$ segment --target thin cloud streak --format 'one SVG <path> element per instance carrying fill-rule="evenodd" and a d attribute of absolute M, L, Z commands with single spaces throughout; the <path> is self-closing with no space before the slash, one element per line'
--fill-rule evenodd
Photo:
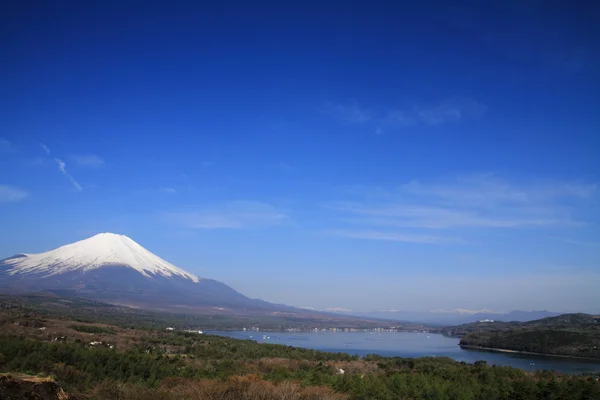
<path fill-rule="evenodd" d="M 338 307 L 329 307 L 331 308 L 326 308 L 325 312 L 326 311 L 331 312 L 352 312 L 352 310 L 344 308 Z"/>
<path fill-rule="evenodd" d="M 327 231 L 330 235 L 349 238 L 385 241 L 413 243 L 430 244 L 462 244 L 467 242 L 459 238 L 427 235 L 404 233 L 388 232 L 384 231 L 368 230 L 335 229 Z"/>
<path fill-rule="evenodd" d="M 451 123 L 456 123 L 465 119 L 482 117 L 486 112 L 488 107 L 475 100 L 464 97 L 452 97 L 438 104 L 427 106 L 422 106 L 416 105 L 407 109 L 392 110 L 383 118 L 378 121 L 381 127 L 394 128 L 400 128 L 408 126 L 422 125 L 427 126 L 436 126 Z"/>
<path fill-rule="evenodd" d="M 335 212 L 333 219 L 348 226 L 332 230 L 340 236 L 368 239 L 438 243 L 444 242 L 445 237 L 422 235 L 433 230 L 460 230 L 461 234 L 465 233 L 464 229 L 550 229 L 580 227 L 586 225 L 585 214 L 586 206 L 597 191 L 597 185 L 573 182 L 529 183 L 517 184 L 506 181 L 489 174 L 476 174 L 442 182 L 424 183 L 415 181 L 392 188 L 376 188 L 360 187 L 350 192 L 356 199 L 326 203 L 325 207 Z"/>
<path fill-rule="evenodd" d="M 249 201 L 234 201 L 220 205 L 204 208 L 199 210 L 184 212 L 176 212 L 166 214 L 166 220 L 189 229 L 246 229 L 268 227 L 280 225 L 289 220 L 289 216 L 283 212 L 268 204 L 259 202 Z"/>
<path fill-rule="evenodd" d="M 468 309 L 434 309 L 436 310 L 431 310 L 428 312 L 435 313 L 460 314 L 463 315 L 470 315 L 482 313 L 497 314 L 502 314 L 502 312 L 490 310 L 488 309 L 478 309 L 474 310 Z"/>
<path fill-rule="evenodd" d="M 321 108 L 321 112 L 347 124 L 356 124 L 369 122 L 372 118 L 369 112 L 359 107 L 356 103 L 346 104 L 342 104 L 330 102 L 326 102 Z"/>
<path fill-rule="evenodd" d="M 45 152 L 47 155 L 51 155 L 49 154 L 51 153 L 49 148 L 43 143 L 39 143 L 41 147 Z"/>
<path fill-rule="evenodd" d="M 67 171 L 65 162 L 58 158 L 54 158 L 54 161 L 58 167 L 59 171 L 68 178 L 71 183 L 76 189 L 76 190 L 81 192 L 82 191 L 82 187 Z M 40 142 L 39 144 L 42 149 L 43 149 L 47 156 L 50 156 L 51 152 L 49 148 L 45 144 Z"/>
<path fill-rule="evenodd" d="M 82 154 L 80 155 L 74 155 L 70 157 L 77 165 L 82 166 L 93 168 L 98 168 L 104 166 L 104 160 L 97 155 L 93 154 Z"/>
<path fill-rule="evenodd" d="M 57 164 L 59 171 L 67 177 L 73 185 L 78 191 L 82 191 L 82 187 L 81 186 L 66 170 L 66 164 L 61 160 L 55 157 L 55 161 Z"/>
<path fill-rule="evenodd" d="M 553 218 L 509 217 L 488 217 L 479 215 L 475 212 L 465 212 L 433 207 L 424 207 L 412 205 L 390 206 L 367 208 L 356 206 L 333 207 L 340 211 L 367 216 L 352 218 L 340 218 L 338 220 L 353 223 L 368 224 L 378 226 L 405 227 L 431 229 L 445 229 L 461 227 L 502 228 L 540 227 L 556 225 L 563 226 L 583 226 L 585 222 L 572 220 L 567 218 Z"/>
<path fill-rule="evenodd" d="M 19 188 L 13 186 L 7 185 L 0 185 L 0 202 L 15 202 L 20 201 L 28 197 L 28 192 Z"/>
<path fill-rule="evenodd" d="M 598 187 L 598 184 L 588 184 L 573 182 L 532 183 L 518 185 L 499 178 L 492 174 L 473 174 L 467 176 L 463 176 L 451 181 L 430 183 L 422 183 L 418 181 L 412 181 L 396 189 L 398 193 L 407 195 L 432 197 L 443 203 L 468 206 L 495 206 L 499 204 L 517 204 L 552 203 L 563 198 L 576 198 L 587 199 L 594 195 Z"/>
<path fill-rule="evenodd" d="M 572 239 L 559 237 L 555 237 L 551 239 L 560 241 L 566 243 L 578 246 L 591 247 L 600 247 L 600 242 L 591 242 Z"/>
<path fill-rule="evenodd" d="M 451 123 L 457 123 L 469 119 L 479 118 L 487 112 L 487 106 L 471 98 L 455 96 L 433 105 L 415 105 L 411 107 L 398 109 L 391 109 L 377 115 L 370 112 L 355 103 L 345 104 L 326 102 L 321 109 L 322 112 L 346 124 L 369 124 L 374 125 L 374 132 L 379 135 L 388 130 L 396 130 L 409 127 L 424 126 L 434 127 Z"/>

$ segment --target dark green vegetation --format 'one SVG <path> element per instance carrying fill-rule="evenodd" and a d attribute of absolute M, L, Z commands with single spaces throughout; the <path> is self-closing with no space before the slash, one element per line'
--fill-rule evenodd
<path fill-rule="evenodd" d="M 93 334 L 103 334 L 101 333 L 116 334 L 115 330 L 110 328 L 98 326 L 82 325 L 71 325 L 68 327 L 79 332 L 83 332 Z"/>
<path fill-rule="evenodd" d="M 600 358 L 600 317 L 586 314 L 565 314 L 558 316 L 523 323 L 517 322 L 510 322 L 478 323 L 462 325 L 457 327 L 445 328 L 445 333 L 462 336 L 461 345 L 468 346 L 500 349 L 575 357 Z"/>
<path fill-rule="evenodd" d="M 75 322 L 71 318 L 43 315 L 5 302 L 0 311 L 0 372 L 51 375 L 64 390 L 80 399 L 259 399 L 263 400 L 278 399 L 456 399 L 600 399 L 600 383 L 592 376 L 572 376 L 549 372 L 530 373 L 513 368 L 489 366 L 481 361 L 474 365 L 456 362 L 447 358 L 427 358 L 412 359 L 371 356 L 360 358 L 342 353 L 329 353 L 278 345 L 262 344 L 223 337 L 148 328 L 146 318 L 137 319 L 132 313 L 127 324 L 110 323 L 104 315 L 101 321 Z M 115 321 L 120 322 L 122 317 L 115 313 Z M 156 320 L 157 325 L 165 326 L 164 321 Z M 142 329 L 135 328 L 139 322 Z"/>
<path fill-rule="evenodd" d="M 351 398 L 403 399 L 587 399 L 600 398 L 600 384 L 592 378 L 571 377 L 550 373 L 529 375 L 522 371 L 510 368 L 496 368 L 485 365 L 465 365 L 446 358 L 428 358 L 414 359 L 367 357 L 361 361 L 345 355 L 314 352 L 211 336 L 200 339 L 183 334 L 174 334 L 169 337 L 149 341 L 184 347 L 183 351 L 187 356 L 167 356 L 160 348 L 152 347 L 153 351 L 147 352 L 137 347 L 120 352 L 104 348 L 91 348 L 79 343 L 49 343 L 20 337 L 7 337 L 0 339 L 1 370 L 48 374 L 54 376 L 59 384 L 70 393 L 90 394 L 108 380 L 157 390 L 161 380 L 174 377 L 193 379 L 209 378 L 224 382 L 233 376 L 253 374 L 264 380 L 280 383 L 288 380 L 297 381 L 303 386 L 327 386 L 336 392 L 345 393 Z M 338 365 L 347 372 L 343 375 L 336 373 Z"/>

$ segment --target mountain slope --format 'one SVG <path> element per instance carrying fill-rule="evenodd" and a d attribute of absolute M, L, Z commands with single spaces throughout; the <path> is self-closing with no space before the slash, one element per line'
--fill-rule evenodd
<path fill-rule="evenodd" d="M 0 261 L 0 288 L 18 292 L 45 291 L 59 291 L 119 304 L 168 308 L 204 308 L 211 307 L 266 310 L 271 309 L 291 308 L 248 298 L 223 283 L 208 279 L 201 279 L 171 264 L 150 252 L 128 237 L 109 233 L 102 233 L 81 241 L 63 246 L 50 251 L 38 254 L 22 254 Z"/>
<path fill-rule="evenodd" d="M 184 271 L 153 254 L 126 236 L 109 233 L 101 233 L 90 238 L 66 245 L 50 251 L 38 254 L 21 254 L 2 261 L 8 266 L 13 266 L 9 271 L 10 275 L 21 274 L 40 274 L 46 276 L 56 275 L 79 270 L 84 272 L 112 265 L 126 266 L 137 271 L 148 278 L 152 275 L 160 275 L 168 277 L 178 276 L 198 282 L 198 277 Z"/>

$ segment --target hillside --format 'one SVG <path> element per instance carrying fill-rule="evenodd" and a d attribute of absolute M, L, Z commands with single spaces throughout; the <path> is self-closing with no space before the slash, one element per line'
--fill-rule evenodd
<path fill-rule="evenodd" d="M 265 344 L 216 336 L 145 328 L 145 321 L 135 314 L 127 316 L 129 322 L 127 326 L 96 321 L 93 314 L 84 322 L 63 317 L 52 317 L 6 305 L 0 311 L 0 370 L 8 372 L 13 376 L 23 373 L 54 377 L 56 383 L 69 394 L 79 399 L 144 400 L 149 399 L 182 400 L 203 399 L 236 400 L 240 399 L 347 400 L 376 398 L 381 400 L 412 399 L 461 399 L 465 400 L 488 399 L 585 399 L 600 398 L 600 386 L 594 377 L 565 375 L 546 371 L 531 373 L 508 367 L 491 367 L 481 362 L 473 364 L 460 363 L 444 357 L 427 357 L 414 359 L 367 356 L 363 358 L 342 353 L 330 353 L 281 345 Z M 117 307 L 114 320 L 122 321 Z M 48 381 L 31 377 L 32 381 Z"/>
<path fill-rule="evenodd" d="M 18 296 L 0 295 L 0 308 L 21 310 L 23 312 L 32 312 L 43 316 L 109 323 L 127 327 L 134 321 L 137 326 L 146 329 L 162 329 L 167 326 L 183 329 L 191 327 L 199 327 L 205 330 L 223 330 L 240 329 L 244 327 L 258 326 L 263 330 L 279 331 L 291 328 L 306 330 L 316 328 L 369 328 L 394 326 L 402 330 L 426 329 L 425 325 L 410 323 L 404 324 L 374 319 L 338 315 L 319 312 L 305 311 L 301 313 L 275 311 L 268 313 L 256 311 L 237 312 L 233 310 L 214 308 L 207 308 L 186 314 L 187 309 L 181 309 L 177 312 L 152 310 L 120 306 L 78 297 L 65 296 L 44 292 Z"/>
<path fill-rule="evenodd" d="M 466 347 L 509 350 L 566 356 L 592 358 L 600 358 L 600 317 L 587 314 L 577 313 L 579 314 L 567 314 L 526 322 L 480 322 L 445 328 L 441 332 L 445 334 L 462 337 L 460 345 Z"/>

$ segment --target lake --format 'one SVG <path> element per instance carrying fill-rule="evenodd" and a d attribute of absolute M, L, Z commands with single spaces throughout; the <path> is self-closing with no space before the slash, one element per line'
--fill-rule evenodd
<path fill-rule="evenodd" d="M 256 332 L 246 331 L 210 331 L 205 333 L 231 337 L 237 339 L 248 339 L 263 343 L 281 344 L 330 352 L 341 352 L 362 356 L 369 354 L 377 354 L 383 356 L 414 357 L 435 356 L 442 356 L 449 357 L 457 361 L 472 363 L 479 360 L 485 360 L 489 364 L 516 367 L 527 371 L 540 370 L 554 370 L 566 373 L 575 374 L 587 372 L 600 372 L 600 361 L 591 361 L 554 357 L 522 355 L 461 349 L 458 345 L 459 339 L 436 334 L 432 334 L 405 332 Z"/>

